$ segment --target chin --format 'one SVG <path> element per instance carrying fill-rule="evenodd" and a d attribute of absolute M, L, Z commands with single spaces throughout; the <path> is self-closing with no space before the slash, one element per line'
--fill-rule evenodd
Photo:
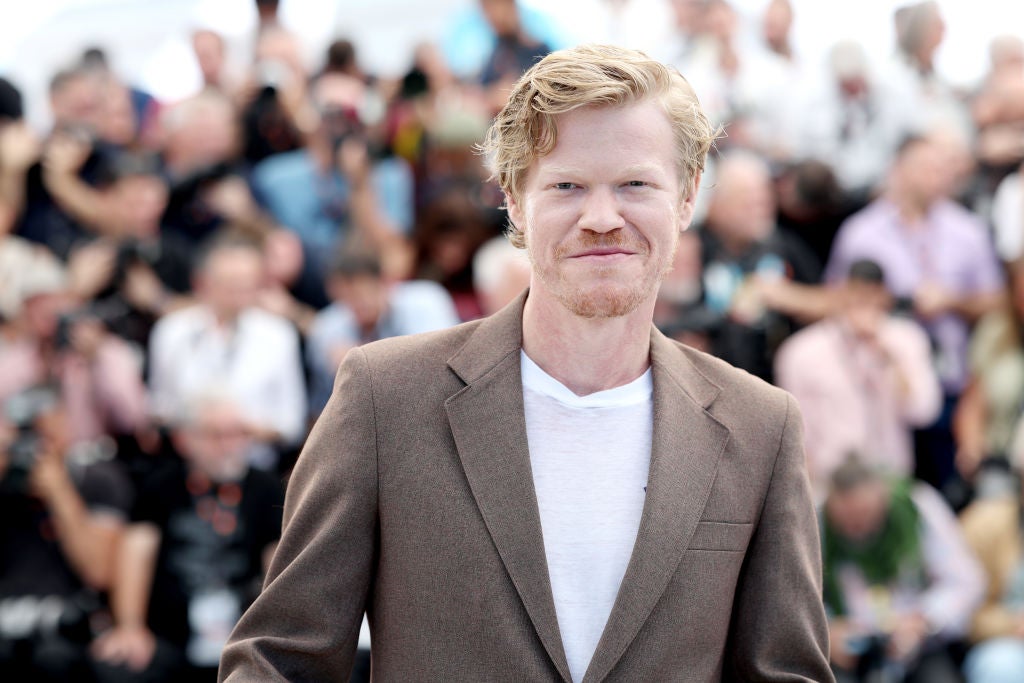
<path fill-rule="evenodd" d="M 589 319 L 602 319 L 623 317 L 635 312 L 648 297 L 638 288 L 605 287 L 571 292 L 560 298 L 564 306 L 575 315 Z"/>

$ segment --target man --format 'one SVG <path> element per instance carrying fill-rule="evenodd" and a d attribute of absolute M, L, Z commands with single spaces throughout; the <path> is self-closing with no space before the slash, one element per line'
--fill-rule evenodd
<path fill-rule="evenodd" d="M 679 233 L 689 225 L 703 161 L 714 135 L 685 79 L 641 53 L 599 45 L 552 53 L 523 76 L 487 139 L 507 201 L 514 243 L 525 244 L 533 265 L 530 291 L 492 317 L 444 331 L 375 342 L 347 354 L 332 396 L 291 478 L 281 542 L 262 594 L 237 627 L 222 659 L 221 677 L 228 680 L 343 679 L 351 665 L 361 614 L 370 617 L 374 680 L 687 681 L 751 680 L 830 681 L 815 522 L 800 444 L 800 414 L 787 395 L 702 354 L 670 341 L 651 327 L 658 285 L 672 259 Z"/>
<path fill-rule="evenodd" d="M 106 617 L 106 602 L 99 596 L 110 587 L 114 577 L 113 556 L 122 538 L 132 495 L 131 484 L 108 450 L 97 447 L 77 448 L 73 446 L 68 414 L 54 386 L 37 385 L 6 399 L 0 421 L 0 679 L 7 681 L 91 681 L 88 647 L 92 634 L 89 622 Z"/>
<path fill-rule="evenodd" d="M 101 681 L 186 680 L 214 680 L 221 648 L 243 607 L 252 600 L 280 532 L 282 488 L 277 476 L 248 468 L 245 457 L 248 434 L 244 417 L 234 401 L 214 388 L 191 397 L 185 414 L 175 423 L 174 442 L 180 457 L 141 486 L 132 521 L 116 554 L 117 577 L 110 589 L 114 626 L 95 641 L 93 652 L 105 665 L 100 665 Z"/>
<path fill-rule="evenodd" d="M 949 199 L 956 181 L 955 168 L 941 141 L 933 137 L 909 137 L 901 146 L 894 161 L 887 193 L 850 218 L 840 227 L 826 271 L 826 281 L 839 282 L 855 260 L 867 258 L 878 262 L 885 272 L 887 289 L 909 309 L 929 334 L 933 344 L 933 358 L 945 396 L 943 411 L 935 425 L 917 434 L 917 474 L 955 500 L 959 497 L 954 488 L 954 449 L 949 424 L 951 412 L 967 381 L 967 345 L 970 328 L 981 316 L 997 307 L 1003 298 L 1003 277 L 983 220 Z"/>
<path fill-rule="evenodd" d="M 806 94 L 805 103 L 797 117 L 800 132 L 798 153 L 829 164 L 850 201 L 863 204 L 885 174 L 886 168 L 901 140 L 920 123 L 921 112 L 911 105 L 909 93 L 889 90 L 886 83 L 872 73 L 865 47 L 854 41 L 844 40 L 833 45 L 829 51 L 827 75 L 816 88 Z"/>
<path fill-rule="evenodd" d="M 424 280 L 389 283 L 384 276 L 379 255 L 368 251 L 364 253 L 348 250 L 340 254 L 333 266 L 326 285 L 332 304 L 316 314 L 310 328 L 306 348 L 307 361 L 311 371 L 310 413 L 315 417 L 323 408 L 329 397 L 338 368 L 347 351 L 358 345 L 389 337 L 429 331 L 456 325 L 459 321 L 452 298 L 445 289 L 435 282 Z"/>
<path fill-rule="evenodd" d="M 702 304 L 713 324 L 710 334 L 710 350 L 717 356 L 768 381 L 772 381 L 772 360 L 778 346 L 796 327 L 796 319 L 811 320 L 819 318 L 828 304 L 820 288 L 811 286 L 819 280 L 820 267 L 809 250 L 793 236 L 778 230 L 775 224 L 775 204 L 769 167 L 760 157 L 745 151 L 733 151 L 720 159 L 705 223 L 700 231 L 702 253 L 704 298 Z"/>
<path fill-rule="evenodd" d="M 220 382 L 240 405 L 255 441 L 250 463 L 264 469 L 276 466 L 278 450 L 299 443 L 305 433 L 306 396 L 298 334 L 286 319 L 258 308 L 255 301 L 264 281 L 263 255 L 255 245 L 239 238 L 223 235 L 209 244 L 205 253 L 199 257 L 194 278 L 194 289 L 198 303 L 163 316 L 153 328 L 150 344 L 150 386 L 153 408 L 159 420 L 168 421 L 186 409 L 188 397 L 213 381 Z"/>
<path fill-rule="evenodd" d="M 955 515 L 937 492 L 926 484 L 888 478 L 854 454 L 833 473 L 822 517 L 825 599 L 830 615 L 832 657 L 839 683 L 882 680 L 909 683 L 954 683 L 961 680 L 950 646 L 963 637 L 985 592 L 985 576 L 959 529 Z"/>
<path fill-rule="evenodd" d="M 305 148 L 269 156 L 253 167 L 252 182 L 254 189 L 276 221 L 293 231 L 302 241 L 306 259 L 315 275 L 322 280 L 328 273 L 330 256 L 342 245 L 368 245 L 382 251 L 402 250 L 403 237 L 409 233 L 413 217 L 412 175 L 405 161 L 397 158 L 373 159 L 369 153 L 369 134 L 360 113 L 371 96 L 364 83 L 348 76 L 332 73 L 318 77 L 311 89 L 311 104 L 317 113 Z"/>
<path fill-rule="evenodd" d="M 833 315 L 798 332 L 783 344 L 776 358 L 777 385 L 793 393 L 803 412 L 806 428 L 806 446 L 809 473 L 816 492 L 823 498 L 830 476 L 851 451 L 861 452 L 867 461 L 889 473 L 909 478 L 914 472 L 912 429 L 932 423 L 941 409 L 941 391 L 931 360 L 928 336 L 914 321 L 890 315 L 891 298 L 884 284 L 884 274 L 876 262 L 863 260 L 854 263 L 836 299 L 837 310 Z"/>

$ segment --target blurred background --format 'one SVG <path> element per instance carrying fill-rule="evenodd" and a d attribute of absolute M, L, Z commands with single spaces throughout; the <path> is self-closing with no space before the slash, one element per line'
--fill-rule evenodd
<path fill-rule="evenodd" d="M 808 0 L 476 0 L 36 0 L 0 8 L 0 680 L 186 681 L 213 679 L 222 643 L 259 586 L 277 538 L 286 479 L 348 349 L 377 339 L 438 329 L 490 314 L 516 298 L 529 283 L 529 262 L 504 236 L 503 198 L 475 147 L 522 72 L 550 51 L 592 41 L 637 48 L 682 72 L 722 134 L 707 162 L 693 227 L 685 233 L 658 299 L 655 324 L 665 333 L 794 393 L 803 413 L 810 484 L 819 507 L 833 663 L 840 681 L 1024 681 L 1024 514 L 1019 473 L 1024 453 L 1024 5 L 990 0 L 815 2 Z M 368 680 L 369 642 L 364 638 L 353 680 Z"/>

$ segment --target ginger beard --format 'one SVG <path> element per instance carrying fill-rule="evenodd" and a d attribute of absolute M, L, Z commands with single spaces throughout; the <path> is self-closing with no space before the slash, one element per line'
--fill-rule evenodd
<path fill-rule="evenodd" d="M 532 266 L 532 272 L 568 311 L 579 317 L 590 319 L 615 318 L 631 314 L 643 303 L 655 296 L 661 283 L 672 270 L 679 240 L 677 235 L 668 254 L 659 259 L 660 263 L 648 265 L 640 279 L 623 282 L 619 276 L 619 264 L 591 267 L 588 280 L 570 277 L 565 269 L 545 264 L 535 256 L 531 241 L 527 239 L 526 250 Z M 583 233 L 571 242 L 554 248 L 554 264 L 564 264 L 573 254 L 586 249 L 610 247 L 627 249 L 636 253 L 639 258 L 650 259 L 650 246 L 639 237 L 630 238 L 618 231 L 614 233 L 602 234 Z"/>

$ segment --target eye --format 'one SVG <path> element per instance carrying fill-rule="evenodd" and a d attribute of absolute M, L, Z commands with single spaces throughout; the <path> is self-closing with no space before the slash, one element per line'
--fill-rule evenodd
<path fill-rule="evenodd" d="M 625 183 L 629 187 L 644 187 L 648 185 L 648 183 L 644 181 L 638 180 L 632 180 Z"/>
<path fill-rule="evenodd" d="M 556 189 L 563 190 L 568 190 L 573 189 L 578 186 L 571 182 L 561 182 L 560 183 L 556 183 L 552 186 Z"/>

